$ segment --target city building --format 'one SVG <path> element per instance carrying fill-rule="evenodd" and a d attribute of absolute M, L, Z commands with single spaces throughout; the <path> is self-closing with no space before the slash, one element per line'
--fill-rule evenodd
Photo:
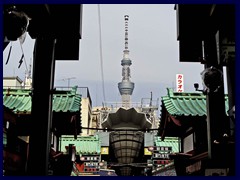
<path fill-rule="evenodd" d="M 155 136 L 154 139 L 154 145 L 152 148 L 153 150 L 151 151 L 152 153 L 151 161 L 152 165 L 151 172 L 152 176 L 177 176 L 176 169 L 174 162 L 170 157 L 171 154 L 179 153 L 181 150 L 181 140 L 177 137 L 168 137 L 163 140 L 162 140 L 160 136 Z"/>
<path fill-rule="evenodd" d="M 166 137 L 179 137 L 181 143 L 180 146 L 180 151 L 177 153 L 172 153 L 168 156 L 174 160 L 174 164 L 177 176 L 190 175 L 199 175 L 203 176 L 208 174 L 209 168 L 213 172 L 221 172 L 225 175 L 230 174 L 234 165 L 234 157 L 231 153 L 234 147 L 234 143 L 229 141 L 229 137 L 224 137 L 218 141 L 215 142 L 218 148 L 218 155 L 222 155 L 220 159 L 219 158 L 217 166 L 215 163 L 211 163 L 208 158 L 208 149 L 207 126 L 207 118 L 206 97 L 203 93 L 195 92 L 188 93 L 186 92 L 172 92 L 174 91 L 168 87 L 167 91 L 167 95 L 162 97 L 162 105 L 161 122 L 159 128 L 159 135 L 163 141 Z M 225 113 L 228 114 L 228 98 L 229 97 L 225 96 L 225 105 L 226 109 Z M 212 169 L 216 169 L 215 171 Z"/>
<path fill-rule="evenodd" d="M 23 80 L 22 80 L 17 76 L 13 76 L 11 77 L 3 77 L 3 88 L 17 88 L 15 89 L 23 88 Z"/>
<path fill-rule="evenodd" d="M 82 136 L 93 135 L 93 133 L 89 128 L 93 127 L 92 116 L 92 103 L 88 88 L 83 89 L 82 87 L 81 90 L 80 89 L 82 96 L 81 105 L 82 109 L 81 111 L 82 127 L 86 127 L 82 129 L 82 133 L 81 134 Z"/>
<path fill-rule="evenodd" d="M 17 116 L 16 114 L 12 112 L 12 110 L 4 106 L 3 110 L 3 176 L 14 175 L 24 175 L 25 166 L 26 158 L 27 143 L 22 140 L 20 136 L 17 136 L 16 128 L 17 124 Z"/>
<path fill-rule="evenodd" d="M 32 105 L 32 118 L 36 121 L 30 128 L 36 130 L 31 132 L 29 144 L 28 171 L 28 175 L 34 175 L 39 176 L 44 175 L 48 175 L 48 163 L 50 147 L 49 139 L 50 129 L 50 123 L 52 116 L 52 110 L 51 103 L 53 99 L 53 95 L 49 92 L 53 92 L 54 88 L 55 62 L 57 60 L 79 60 L 79 50 L 80 40 L 82 37 L 82 4 L 75 5 L 67 4 L 63 5 L 59 4 L 40 4 L 36 5 L 26 4 L 5 4 L 3 7 L 4 26 L 3 35 L 3 40 L 4 50 L 11 41 L 16 41 L 27 32 L 33 40 L 35 38 L 35 44 L 33 54 L 33 62 L 34 66 L 33 70 Z"/>
<path fill-rule="evenodd" d="M 121 63 L 122 67 L 122 81 L 117 84 L 121 95 L 121 102 L 108 104 L 104 101 L 103 107 L 92 110 L 92 104 L 88 89 L 85 89 L 86 96 L 82 93 L 77 93 L 76 87 L 71 90 L 55 90 L 54 83 L 55 60 L 79 60 L 79 41 L 82 37 L 82 5 L 58 5 L 50 4 L 34 5 L 20 4 L 14 5 L 6 3 L 3 7 L 4 25 L 4 49 L 10 41 L 15 41 L 27 32 L 35 40 L 33 82 L 27 76 L 24 82 L 17 77 L 12 77 L 4 80 L 3 100 L 4 110 L 3 137 L 4 175 L 76 175 L 76 171 L 80 171 L 80 175 L 101 175 L 96 173 L 101 172 L 115 175 L 128 176 L 188 175 L 192 176 L 197 175 L 208 176 L 235 175 L 235 103 L 235 15 L 236 7 L 232 4 L 176 4 L 175 8 L 177 16 L 177 39 L 179 43 L 179 62 L 199 62 L 206 68 L 201 72 L 204 88 L 200 90 L 197 84 L 194 84 L 196 91 L 201 91 L 201 93 L 174 92 L 169 88 L 166 96 L 162 97 L 162 107 L 161 122 L 156 112 L 159 106 L 158 100 L 154 101 L 151 96 L 145 103 L 144 99 L 139 103 L 132 103 L 131 98 L 135 84 L 131 80 L 130 67 L 132 63 L 129 57 L 128 40 L 128 28 L 129 16 L 125 14 L 125 47 Z M 226 66 L 228 95 L 224 94 L 223 67 Z"/>
<path fill-rule="evenodd" d="M 32 84 L 31 69 L 31 65 L 29 65 L 29 69 L 27 73 L 25 73 L 25 78 L 26 79 L 22 80 L 17 76 L 15 76 L 3 77 L 3 88 L 9 88 L 14 89 L 12 88 L 19 89 L 30 89 L 32 88 Z"/>
<path fill-rule="evenodd" d="M 190 62 L 201 63 L 204 67 L 204 71 L 200 72 L 202 77 L 204 87 L 201 91 L 206 95 L 206 106 L 205 106 L 207 113 L 206 117 L 207 125 L 207 143 L 208 147 L 206 156 L 208 160 L 205 175 L 221 174 L 226 175 L 235 175 L 235 161 L 231 161 L 235 158 L 235 132 L 235 106 L 236 102 L 235 81 L 235 61 L 235 47 L 236 11 L 236 5 L 232 4 L 177 4 L 175 8 L 177 16 L 177 39 L 179 42 L 179 62 Z M 228 92 L 228 108 L 226 108 L 225 103 L 224 83 L 223 76 L 223 67 L 226 67 L 227 86 Z M 224 161 L 219 162 L 219 160 L 226 157 L 226 154 L 231 163 L 224 163 Z M 200 91 L 197 84 L 195 84 L 196 90 Z M 229 172 L 225 173 L 225 168 L 229 168 Z M 222 173 L 219 173 L 219 169 L 223 171 Z M 228 153 L 224 152 L 228 148 Z"/>
<path fill-rule="evenodd" d="M 28 154 L 29 142 L 31 132 L 36 130 L 33 128 L 31 128 L 33 123 L 36 123 L 36 120 L 32 118 L 32 114 L 31 110 L 32 104 L 31 99 L 32 99 L 31 95 L 32 91 L 28 89 L 11 89 L 3 89 L 3 105 L 5 110 L 4 113 L 4 120 L 5 124 L 4 129 L 4 136 L 7 141 L 6 147 L 13 152 L 18 152 L 19 159 L 21 159 L 21 169 L 15 169 L 14 172 L 9 172 L 7 168 L 5 169 L 5 173 L 9 175 L 26 175 L 27 167 Z M 80 117 L 81 109 L 81 95 L 76 93 L 77 89 L 75 86 L 72 90 L 67 91 L 59 90 L 54 92 L 52 106 L 53 110 L 52 123 L 50 135 L 52 137 L 50 142 L 52 151 L 59 154 L 60 148 L 59 143 L 59 139 L 63 135 L 70 135 L 76 138 L 80 134 L 81 130 L 81 121 Z M 5 161 L 5 166 L 8 167 L 9 166 L 8 161 Z M 56 158 L 62 158 L 56 156 Z M 71 159 L 68 160 L 71 162 Z"/>

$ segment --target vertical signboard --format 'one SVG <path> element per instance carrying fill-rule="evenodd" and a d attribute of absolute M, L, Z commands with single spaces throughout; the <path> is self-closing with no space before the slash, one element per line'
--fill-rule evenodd
<path fill-rule="evenodd" d="M 179 92 L 184 92 L 184 81 L 183 74 L 176 74 L 176 91 Z"/>
<path fill-rule="evenodd" d="M 148 150 L 150 150 L 154 153 L 152 155 L 153 165 L 164 165 L 170 163 L 170 160 L 169 155 L 172 151 L 172 147 L 170 146 L 156 146 L 152 147 Z"/>
<path fill-rule="evenodd" d="M 84 162 L 84 172 L 99 172 L 100 166 L 99 164 L 100 158 L 99 156 L 82 156 L 81 155 L 80 160 Z"/>

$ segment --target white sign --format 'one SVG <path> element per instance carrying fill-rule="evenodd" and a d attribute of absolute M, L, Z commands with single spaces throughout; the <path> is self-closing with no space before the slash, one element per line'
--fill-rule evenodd
<path fill-rule="evenodd" d="M 184 81 L 183 74 L 176 74 L 176 91 L 179 92 L 183 92 L 184 90 L 184 83 L 183 85 Z"/>
<path fill-rule="evenodd" d="M 153 158 L 168 159 L 169 159 L 169 154 L 167 153 L 154 153 L 153 156 Z"/>

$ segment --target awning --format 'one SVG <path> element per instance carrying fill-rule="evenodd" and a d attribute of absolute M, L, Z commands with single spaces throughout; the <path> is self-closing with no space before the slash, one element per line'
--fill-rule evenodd
<path fill-rule="evenodd" d="M 31 98 L 32 100 L 31 94 L 31 90 L 25 89 L 3 89 L 3 105 L 17 114 L 29 114 L 31 113 L 32 103 Z M 54 92 L 53 99 L 53 103 L 52 108 L 53 112 L 76 112 L 80 111 L 81 103 L 81 96 L 80 94 L 76 94 L 76 90 L 75 86 L 72 90 L 68 91 L 58 91 Z"/>
<path fill-rule="evenodd" d="M 156 146 L 171 147 L 172 147 L 172 152 L 175 153 L 179 152 L 179 141 L 177 137 L 166 137 L 163 142 L 161 139 L 161 137 L 157 136 L 155 136 L 154 139 L 154 143 Z"/>
<path fill-rule="evenodd" d="M 59 142 L 60 147 L 60 151 L 64 153 L 65 155 L 67 152 L 67 148 L 65 148 L 69 146 L 69 144 L 73 144 L 75 146 L 77 155 L 100 155 L 101 151 L 101 144 L 98 136 L 77 136 L 77 138 L 76 140 L 73 136 L 65 135 L 63 136 L 61 136 Z"/>

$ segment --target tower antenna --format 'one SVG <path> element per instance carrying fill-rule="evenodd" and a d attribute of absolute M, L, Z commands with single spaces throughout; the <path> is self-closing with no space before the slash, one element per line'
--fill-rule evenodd
<path fill-rule="evenodd" d="M 129 49 L 128 48 L 128 24 L 129 16 L 127 15 L 124 16 L 125 22 L 125 50 Z"/>
<path fill-rule="evenodd" d="M 131 102 L 131 97 L 134 87 L 134 83 L 130 81 L 130 76 L 131 78 L 130 71 L 130 65 L 132 64 L 130 59 L 129 58 L 128 40 L 128 26 L 129 16 L 127 15 L 124 16 L 125 24 L 125 47 L 123 53 L 123 59 L 121 60 L 122 70 L 122 82 L 119 82 L 118 85 L 119 90 L 122 97 L 122 106 L 126 108 L 130 108 Z"/>

